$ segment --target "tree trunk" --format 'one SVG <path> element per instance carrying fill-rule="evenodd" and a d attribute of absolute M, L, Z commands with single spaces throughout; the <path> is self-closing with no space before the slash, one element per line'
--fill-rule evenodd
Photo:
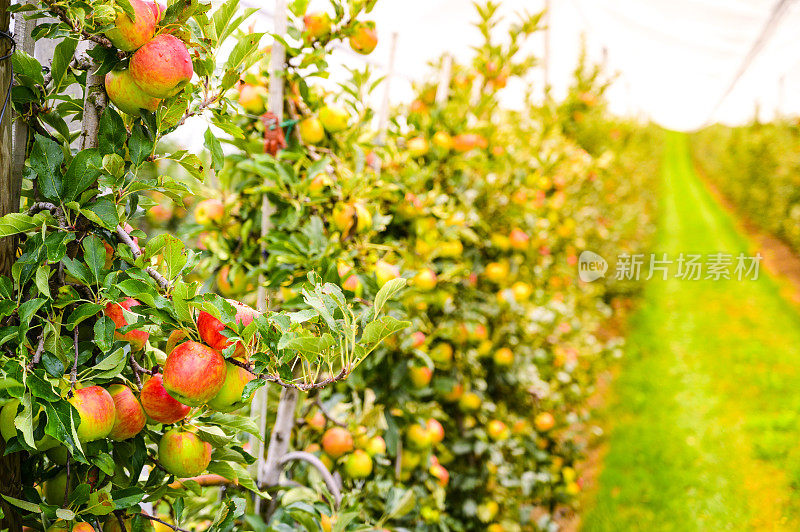
<path fill-rule="evenodd" d="M 0 216 L 19 210 L 19 190 L 12 175 L 12 148 L 11 144 L 12 134 L 10 101 L 0 124 Z M 0 457 L 0 494 L 18 498 L 21 493 L 21 465 L 19 453 Z M 8 237 L 0 240 L 0 275 L 10 275 L 13 262 L 15 258 L 15 249 L 14 238 Z M 0 528 L 7 529 L 11 532 L 19 532 L 22 528 L 20 515 L 4 499 L 0 499 L 0 507 L 5 515 L 0 522 Z M 12 82 L 10 57 L 0 61 L 0 109 Z M 10 0 L 0 0 L 0 30 L 8 33 L 10 24 Z M 0 42 L 0 57 L 7 55 L 11 49 L 11 41 L 3 38 Z M 0 443 L 0 456 L 4 453 L 4 444 Z"/>

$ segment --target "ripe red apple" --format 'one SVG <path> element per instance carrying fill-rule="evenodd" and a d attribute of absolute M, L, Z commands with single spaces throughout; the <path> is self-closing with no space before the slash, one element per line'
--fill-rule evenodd
<path fill-rule="evenodd" d="M 154 34 L 157 22 L 152 9 L 145 0 L 130 0 L 131 6 L 133 7 L 135 20 L 131 20 L 129 16 L 123 12 L 118 14 L 115 21 L 115 27 L 106 32 L 106 37 L 119 49 L 125 51 L 133 51 L 139 48 L 152 39 Z"/>
<path fill-rule="evenodd" d="M 326 431 L 323 435 L 321 442 L 323 450 L 331 457 L 335 459 L 353 450 L 354 446 L 354 441 L 352 435 L 345 429 L 341 427 L 332 427 Z"/>
<path fill-rule="evenodd" d="M 433 371 L 429 368 L 425 366 L 413 366 L 408 369 L 410 379 L 415 388 L 420 389 L 427 387 L 431 382 Z"/>
<path fill-rule="evenodd" d="M 445 434 L 444 428 L 439 421 L 431 417 L 426 423 L 427 430 L 431 436 L 432 443 L 440 443 L 444 440 Z"/>
<path fill-rule="evenodd" d="M 139 116 L 142 109 L 152 112 L 157 109 L 161 101 L 159 98 L 152 97 L 140 89 L 138 85 L 134 82 L 130 74 L 130 70 L 113 70 L 105 75 L 105 90 L 110 100 L 118 109 L 127 114 L 135 117 Z"/>
<path fill-rule="evenodd" d="M 377 45 L 378 39 L 377 33 L 375 28 L 375 24 L 372 20 L 365 22 L 356 22 L 352 33 L 349 40 L 351 48 L 358 53 L 366 55 L 371 53 Z"/>
<path fill-rule="evenodd" d="M 212 409 L 222 412 L 230 412 L 240 408 L 249 402 L 242 401 L 242 394 L 247 383 L 256 377 L 247 370 L 230 362 L 226 362 L 226 375 L 225 380 L 221 389 L 207 404 Z"/>
<path fill-rule="evenodd" d="M 170 34 L 160 34 L 145 44 L 135 52 L 130 61 L 130 71 L 133 79 L 139 87 L 149 95 L 159 98 L 165 98 L 175 95 L 191 80 L 193 73 L 192 61 L 187 48 L 183 41 Z"/>
<path fill-rule="evenodd" d="M 212 449 L 210 444 L 201 440 L 196 434 L 177 428 L 173 428 L 162 436 L 158 448 L 158 458 L 161 465 L 170 473 L 180 478 L 192 477 L 201 474 L 208 466 L 210 462 Z"/>
<path fill-rule="evenodd" d="M 365 451 L 358 449 L 349 455 L 346 460 L 344 466 L 345 473 L 351 478 L 366 478 L 371 474 L 373 467 L 372 459 Z"/>
<path fill-rule="evenodd" d="M 303 19 L 305 30 L 304 34 L 309 42 L 311 41 L 322 38 L 330 33 L 332 22 L 330 16 L 324 12 L 316 12 L 305 15 Z"/>
<path fill-rule="evenodd" d="M 416 331 L 411 335 L 412 341 L 412 348 L 418 348 L 422 347 L 425 343 L 426 339 L 426 334 L 420 331 Z"/>
<path fill-rule="evenodd" d="M 145 411 L 149 418 L 158 423 L 169 424 L 175 423 L 185 418 L 191 410 L 190 406 L 184 405 L 168 394 L 163 385 L 162 375 L 159 374 L 152 377 L 144 383 L 140 396 L 141 403 Z"/>
<path fill-rule="evenodd" d="M 69 401 L 79 413 L 80 423 L 77 429 L 78 439 L 83 442 L 89 442 L 107 437 L 113 429 L 116 417 L 114 401 L 109 392 L 98 386 L 92 386 L 74 391 Z"/>
<path fill-rule="evenodd" d="M 105 315 L 112 319 L 118 329 L 129 325 L 124 315 L 123 309 L 129 310 L 133 307 L 141 305 L 139 301 L 129 297 L 121 302 L 109 302 L 106 306 L 104 311 Z M 133 330 L 124 334 L 115 331 L 115 337 L 129 343 L 133 351 L 137 351 L 142 350 L 149 337 L 149 333 L 142 330 Z"/>
<path fill-rule="evenodd" d="M 227 373 L 226 362 L 219 352 L 199 342 L 187 341 L 177 346 L 168 356 L 163 369 L 163 384 L 168 393 L 180 402 L 192 406 L 198 406 L 206 403 L 219 393 L 225 381 Z"/>
<path fill-rule="evenodd" d="M 198 315 L 197 326 L 201 339 L 212 348 L 221 352 L 231 344 L 230 340 L 221 333 L 226 328 L 223 323 L 208 312 L 203 311 Z M 234 300 L 229 299 L 227 300 L 236 310 L 236 315 L 235 322 L 246 327 L 261 313 L 244 304 Z M 235 356 L 240 357 L 244 355 L 244 348 L 241 344 L 236 347 Z"/>
<path fill-rule="evenodd" d="M 499 441 L 508 438 L 509 434 L 509 430 L 505 424 L 501 421 L 496 419 L 490 421 L 487 426 L 487 433 L 492 440 Z"/>
<path fill-rule="evenodd" d="M 446 487 L 449 481 L 449 473 L 445 467 L 440 464 L 437 459 L 437 461 L 431 464 L 429 468 L 429 473 L 436 479 L 440 486 Z"/>
<path fill-rule="evenodd" d="M 195 220 L 199 225 L 210 226 L 215 223 L 219 223 L 223 219 L 225 210 L 224 205 L 219 199 L 213 198 L 209 198 L 198 203 L 194 211 Z"/>
<path fill-rule="evenodd" d="M 146 417 L 143 409 L 141 405 L 134 395 L 130 388 L 121 384 L 114 384 L 107 389 L 114 402 L 115 406 L 115 422 L 111 433 L 108 435 L 109 439 L 119 441 L 128 439 L 139 433 L 144 427 L 146 423 Z"/>
<path fill-rule="evenodd" d="M 306 422 L 308 426 L 319 431 L 321 431 L 325 427 L 326 419 L 323 413 L 318 411 L 311 416 L 306 417 Z"/>

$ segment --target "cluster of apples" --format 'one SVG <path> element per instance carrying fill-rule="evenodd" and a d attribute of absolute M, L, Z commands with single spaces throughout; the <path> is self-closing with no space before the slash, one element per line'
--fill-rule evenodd
<path fill-rule="evenodd" d="M 133 18 L 123 12 L 117 15 L 114 27 L 106 32 L 106 37 L 119 49 L 126 52 L 132 52 L 127 69 L 110 71 L 105 77 L 105 87 L 109 98 L 114 105 L 126 114 L 138 117 L 140 110 L 155 111 L 163 99 L 173 96 L 180 92 L 193 76 L 192 60 L 184 42 L 166 30 L 157 31 L 166 9 L 155 0 L 129 0 L 133 10 Z"/>
<path fill-rule="evenodd" d="M 371 53 L 377 45 L 378 39 L 374 21 L 356 21 L 349 31 L 349 42 L 352 49 L 359 54 L 367 55 Z M 308 43 L 327 38 L 331 33 L 333 22 L 329 14 L 325 12 L 313 12 L 305 15 L 303 19 L 304 25 L 303 39 Z"/>
<path fill-rule="evenodd" d="M 325 416 L 319 411 L 307 417 L 305 421 L 307 426 L 317 433 L 323 432 L 318 444 L 314 442 L 306 447 L 305 451 L 316 453 L 321 450 L 320 459 L 329 470 L 333 470 L 335 462 L 339 462 L 348 478 L 355 479 L 367 478 L 372 474 L 374 466 L 373 461 L 375 457 L 386 454 L 386 443 L 382 436 L 375 434 L 371 435 L 365 426 L 357 426 L 352 433 L 346 428 L 339 426 L 335 426 L 325 430 L 326 422 Z"/>
<path fill-rule="evenodd" d="M 477 148 L 482 149 L 488 148 L 488 140 L 482 135 L 475 133 L 463 133 L 456 135 L 452 135 L 445 131 L 441 130 L 434 133 L 430 143 L 424 135 L 417 135 L 407 140 L 406 146 L 407 153 L 413 158 L 423 157 L 429 153 L 431 143 L 442 152 L 446 153 L 452 150 L 459 153 L 465 153 Z M 497 150 L 493 149 L 493 153 L 498 154 Z"/>
<path fill-rule="evenodd" d="M 348 127 L 350 119 L 349 114 L 345 108 L 336 104 L 331 103 L 322 107 L 318 112 L 316 116 L 311 116 L 304 119 L 300 122 L 298 126 L 301 139 L 305 144 L 313 145 L 318 144 L 324 140 L 326 133 L 336 133 L 344 130 Z"/>

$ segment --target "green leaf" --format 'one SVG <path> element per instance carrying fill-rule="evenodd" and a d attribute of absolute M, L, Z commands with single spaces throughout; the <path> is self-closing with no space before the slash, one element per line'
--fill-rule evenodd
<path fill-rule="evenodd" d="M 78 39 L 72 38 L 65 38 L 55 47 L 54 54 L 51 66 L 52 84 L 50 94 L 59 94 L 62 88 L 62 84 L 74 55 L 78 43 Z"/>
<path fill-rule="evenodd" d="M 313 363 L 321 356 L 329 352 L 331 348 L 335 345 L 335 341 L 331 334 L 325 332 L 321 337 L 307 336 L 303 336 L 290 338 L 286 341 L 287 336 L 282 337 L 278 344 L 278 349 L 291 349 L 295 350 L 309 362 Z"/>
<path fill-rule="evenodd" d="M 148 242 L 145 249 L 147 257 L 154 257 L 160 253 L 167 268 L 167 277 L 171 279 L 178 275 L 178 274 L 186 264 L 188 258 L 185 252 L 185 246 L 181 240 L 175 236 L 168 233 L 162 233 Z"/>
<path fill-rule="evenodd" d="M 125 145 L 127 138 L 127 131 L 123 121 L 119 114 L 109 105 L 103 112 L 100 119 L 98 139 L 100 152 L 104 155 L 115 153 L 121 157 L 125 157 Z"/>
<path fill-rule="evenodd" d="M 32 56 L 21 50 L 16 50 L 11 59 L 14 72 L 16 76 L 24 76 L 31 79 L 34 82 L 44 86 L 44 79 L 42 65 Z"/>
<path fill-rule="evenodd" d="M 50 276 L 51 270 L 49 266 L 45 264 L 39 266 L 36 272 L 35 281 L 36 286 L 40 293 L 48 298 L 51 298 L 48 281 Z"/>
<path fill-rule="evenodd" d="M 112 490 L 111 496 L 115 504 L 116 509 L 123 510 L 138 505 L 143 500 L 147 493 L 140 488 L 135 486 L 113 491 Z"/>
<path fill-rule="evenodd" d="M 84 259 L 89 268 L 95 282 L 101 282 L 101 273 L 104 268 L 106 257 L 106 251 L 102 239 L 95 235 L 90 235 L 83 240 L 84 255 Z"/>
<path fill-rule="evenodd" d="M 404 287 L 407 282 L 405 278 L 395 278 L 386 282 L 376 295 L 374 302 L 374 312 L 376 316 L 380 313 L 385 303 Z"/>
<path fill-rule="evenodd" d="M 26 391 L 20 399 L 20 403 L 23 408 L 22 412 L 18 413 L 14 421 L 14 426 L 22 433 L 25 443 L 30 447 L 35 448 L 35 441 L 33 435 L 33 415 L 32 396 L 30 391 Z"/>
<path fill-rule="evenodd" d="M 93 372 L 94 370 L 102 373 L 96 377 L 101 378 L 101 376 L 116 376 L 126 364 L 127 358 L 124 348 L 119 348 L 92 367 Z"/>
<path fill-rule="evenodd" d="M 101 197 L 93 203 L 85 208 L 81 208 L 80 212 L 90 220 L 107 229 L 114 231 L 119 223 L 119 218 L 115 203 L 106 197 Z"/>
<path fill-rule="evenodd" d="M 9 236 L 29 231 L 35 229 L 41 228 L 43 224 L 49 220 L 52 221 L 52 217 L 44 212 L 40 212 L 33 216 L 22 213 L 10 213 L 0 218 L 0 237 Z"/>
<path fill-rule="evenodd" d="M 361 340 L 364 345 L 367 352 L 375 348 L 382 340 L 403 329 L 408 327 L 412 324 L 407 321 L 401 321 L 391 316 L 382 316 L 382 317 L 368 324 L 364 329 Z"/>
<path fill-rule="evenodd" d="M 416 499 L 413 490 L 394 487 L 391 490 L 387 498 L 385 519 L 389 520 L 401 518 L 413 510 L 416 504 Z"/>
<path fill-rule="evenodd" d="M 208 128 L 204 136 L 204 146 L 208 149 L 211 154 L 212 162 L 212 167 L 215 171 L 219 171 L 221 169 L 224 162 L 224 156 L 220 142 L 212 132 L 211 128 Z"/>
<path fill-rule="evenodd" d="M 231 52 L 224 68 L 227 70 L 237 70 L 258 48 L 260 42 L 265 33 L 243 33 L 241 37 Z"/>
<path fill-rule="evenodd" d="M 74 330 L 75 326 L 76 326 L 85 320 L 98 314 L 104 307 L 100 304 L 89 302 L 83 303 L 70 313 L 65 324 L 68 330 Z"/>
<path fill-rule="evenodd" d="M 153 152 L 155 144 L 150 132 L 145 129 L 141 123 L 136 123 L 132 129 L 130 138 L 128 142 L 129 151 L 132 162 L 137 166 L 143 163 Z"/>
<path fill-rule="evenodd" d="M 93 148 L 79 151 L 73 159 L 64 177 L 64 197 L 66 201 L 70 201 L 76 198 L 83 192 L 97 181 L 102 172 L 103 163 L 103 159 L 98 148 Z"/>
<path fill-rule="evenodd" d="M 41 514 L 42 510 L 40 506 L 36 504 L 23 500 L 14 498 L 6 495 L 2 495 L 3 498 L 10 503 L 26 511 Z"/>
<path fill-rule="evenodd" d="M 29 164 L 37 176 L 37 184 L 40 192 L 47 200 L 60 202 L 63 188 L 60 167 L 64 159 L 64 155 L 60 145 L 51 139 L 35 134 L 35 141 L 30 153 Z"/>

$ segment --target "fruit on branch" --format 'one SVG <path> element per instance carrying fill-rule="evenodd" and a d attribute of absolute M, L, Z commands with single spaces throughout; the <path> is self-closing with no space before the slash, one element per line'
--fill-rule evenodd
<path fill-rule="evenodd" d="M 129 0 L 134 12 L 134 19 L 132 20 L 126 13 L 122 12 L 117 15 L 114 27 L 105 33 L 106 37 L 119 49 L 128 52 L 136 50 L 152 39 L 155 32 L 157 21 L 153 10 L 148 4 L 147 0 Z"/>
<path fill-rule="evenodd" d="M 234 275 L 230 276 L 231 267 L 226 264 L 217 272 L 216 279 L 217 287 L 219 291 L 223 296 L 228 297 L 241 293 L 247 288 L 247 273 L 241 268 L 237 268 Z"/>
<path fill-rule="evenodd" d="M 496 283 L 499 283 L 507 279 L 509 274 L 509 267 L 507 262 L 492 262 L 487 264 L 485 270 L 485 274 L 488 279 Z"/>
<path fill-rule="evenodd" d="M 428 428 L 417 423 L 415 423 L 408 428 L 406 436 L 411 447 L 418 449 L 425 449 L 429 447 L 433 444 L 433 434 L 428 429 Z"/>
<path fill-rule="evenodd" d="M 426 423 L 427 430 L 431 437 L 431 441 L 435 444 L 440 443 L 444 440 L 445 434 L 444 428 L 439 421 L 431 417 Z"/>
<path fill-rule="evenodd" d="M 534 419 L 534 426 L 538 432 L 546 432 L 552 429 L 555 425 L 555 419 L 553 415 L 549 412 L 540 412 Z"/>
<path fill-rule="evenodd" d="M 383 437 L 379 436 L 375 436 L 369 439 L 364 449 L 370 456 L 382 455 L 386 453 L 386 443 Z"/>
<path fill-rule="evenodd" d="M 334 133 L 341 131 L 347 128 L 349 120 L 349 115 L 345 108 L 341 106 L 332 104 L 323 107 L 319 112 L 319 120 L 326 131 Z"/>
<path fill-rule="evenodd" d="M 442 393 L 442 400 L 449 402 L 455 402 L 460 400 L 463 395 L 464 391 L 464 386 L 460 383 L 454 383 L 450 388 L 450 389 Z"/>
<path fill-rule="evenodd" d="M 120 333 L 118 330 L 129 325 L 125 317 L 123 309 L 128 311 L 132 308 L 142 304 L 137 300 L 129 297 L 121 302 L 109 302 L 104 309 L 104 314 L 110 318 L 115 324 L 117 330 L 114 337 L 130 343 L 132 351 L 138 351 L 143 349 L 149 337 L 149 333 L 138 329 L 130 331 L 124 334 Z"/>
<path fill-rule="evenodd" d="M 105 75 L 105 90 L 111 102 L 119 109 L 126 114 L 136 117 L 140 117 L 140 110 L 144 110 L 154 112 L 158 107 L 161 101 L 159 98 L 152 97 L 146 93 L 134 82 L 129 70 L 113 70 Z"/>
<path fill-rule="evenodd" d="M 408 140 L 407 145 L 407 149 L 410 156 L 414 158 L 421 157 L 428 153 L 429 149 L 428 143 L 424 136 L 418 136 Z"/>
<path fill-rule="evenodd" d="M 433 371 L 426 366 L 413 366 L 408 369 L 410 379 L 415 388 L 420 389 L 427 387 L 431 382 Z"/>
<path fill-rule="evenodd" d="M 432 290 L 436 287 L 437 281 L 437 275 L 432 269 L 426 268 L 416 274 L 413 279 L 413 284 L 421 290 L 428 291 Z"/>
<path fill-rule="evenodd" d="M 326 419 L 323 413 L 318 411 L 312 415 L 306 417 L 306 422 L 308 426 L 316 430 L 320 431 L 324 428 L 326 423 Z"/>
<path fill-rule="evenodd" d="M 511 290 L 514 294 L 514 298 L 518 301 L 524 301 L 530 297 L 533 292 L 533 287 L 527 283 L 521 281 L 517 281 L 517 282 L 511 285 Z"/>
<path fill-rule="evenodd" d="M 419 348 L 423 347 L 426 341 L 426 334 L 420 331 L 416 331 L 411 334 L 412 344 L 412 348 Z"/>
<path fill-rule="evenodd" d="M 418 453 L 404 450 L 402 454 L 401 461 L 401 469 L 405 471 L 413 470 L 420 464 L 421 460 L 421 455 Z"/>
<path fill-rule="evenodd" d="M 2 435 L 3 440 L 7 442 L 17 434 L 17 430 L 14 423 L 20 402 L 18 399 L 13 399 L 0 408 L 0 435 Z"/>
<path fill-rule="evenodd" d="M 354 446 L 354 441 L 352 435 L 345 429 L 341 427 L 333 427 L 324 432 L 321 442 L 323 451 L 332 458 L 336 459 L 353 450 Z"/>
<path fill-rule="evenodd" d="M 433 477 L 437 479 L 438 484 L 443 487 L 446 487 L 449 481 L 449 473 L 447 469 L 439 463 L 435 456 L 431 456 L 431 464 L 429 468 L 429 472 Z"/>
<path fill-rule="evenodd" d="M 158 458 L 161 465 L 170 473 L 180 478 L 192 477 L 201 474 L 208 466 L 210 462 L 212 449 L 210 444 L 201 440 L 196 434 L 182 429 L 173 428 L 162 436 L 158 446 Z"/>
<path fill-rule="evenodd" d="M 452 148 L 453 144 L 452 137 L 446 132 L 442 131 L 438 131 L 433 135 L 432 140 L 433 144 L 439 148 L 448 151 Z"/>
<path fill-rule="evenodd" d="M 321 121 L 315 117 L 310 117 L 301 121 L 298 126 L 301 139 L 304 144 L 316 144 L 322 141 L 325 135 L 324 128 Z"/>
<path fill-rule="evenodd" d="M 366 55 L 371 53 L 377 45 L 378 39 L 374 21 L 359 22 L 355 22 L 349 41 L 351 48 L 358 53 Z"/>
<path fill-rule="evenodd" d="M 140 395 L 141 404 L 149 418 L 157 423 L 170 424 L 175 423 L 185 418 L 191 410 L 191 407 L 183 404 L 171 396 L 163 386 L 163 379 L 161 373 L 153 376 L 144 383 Z"/>
<path fill-rule="evenodd" d="M 514 357 L 513 353 L 509 347 L 503 347 L 497 350 L 496 350 L 493 356 L 493 360 L 496 365 L 505 367 L 509 366 L 513 363 Z"/>
<path fill-rule="evenodd" d="M 344 466 L 345 472 L 350 478 L 366 478 L 371 474 L 373 467 L 373 463 L 369 454 L 362 450 L 357 449 L 346 458 Z"/>
<path fill-rule="evenodd" d="M 94 532 L 92 525 L 86 522 L 80 522 L 72 524 L 68 522 L 60 520 L 47 529 L 47 532 L 69 532 L 70 530 L 73 532 Z M 62 500 L 63 498 L 63 492 L 62 494 Z"/>
<path fill-rule="evenodd" d="M 325 173 L 320 173 L 314 177 L 311 181 L 309 185 L 309 192 L 321 192 L 325 187 L 329 187 L 334 184 L 334 180 L 329 174 Z"/>
<path fill-rule="evenodd" d="M 305 15 L 303 19 L 304 25 L 304 36 L 308 42 L 322 38 L 328 35 L 331 30 L 332 22 L 328 13 L 322 12 L 315 12 Z"/>
<path fill-rule="evenodd" d="M 221 390 L 206 404 L 211 408 L 217 411 L 224 412 L 230 412 L 238 409 L 251 401 L 252 395 L 248 401 L 242 401 L 242 394 L 247 383 L 256 377 L 247 370 L 230 362 L 226 362 L 226 376 Z"/>
<path fill-rule="evenodd" d="M 42 495 L 45 501 L 49 504 L 57 506 L 63 506 L 65 499 L 65 493 L 67 481 L 66 471 L 62 471 L 53 477 L 44 482 L 43 491 Z M 71 481 L 71 488 L 75 487 L 76 483 L 74 477 Z"/>
<path fill-rule="evenodd" d="M 144 427 L 146 423 L 146 417 L 143 408 L 129 387 L 121 384 L 114 384 L 109 387 L 108 391 L 112 398 L 115 405 L 115 421 L 112 431 L 108 434 L 109 439 L 119 441 L 128 439 L 139 433 Z"/>
<path fill-rule="evenodd" d="M 348 234 L 355 226 L 355 232 L 362 232 L 368 229 L 372 226 L 372 217 L 364 204 L 360 202 L 355 202 L 351 203 L 340 203 L 334 208 L 333 217 L 334 226 L 341 231 L 343 235 Z"/>
<path fill-rule="evenodd" d="M 199 342 L 187 341 L 177 346 L 167 357 L 163 370 L 163 385 L 169 394 L 180 402 L 190 406 L 199 406 L 206 403 L 219 393 L 225 381 L 227 373 L 226 362 L 219 352 Z"/>
<path fill-rule="evenodd" d="M 114 401 L 108 391 L 98 386 L 90 386 L 90 387 L 74 390 L 69 402 L 77 409 L 81 421 L 77 429 L 78 439 L 83 442 L 90 442 L 107 437 L 114 427 L 116 416 L 116 409 Z"/>
<path fill-rule="evenodd" d="M 224 205 L 221 200 L 214 198 L 209 198 L 198 203 L 195 209 L 194 214 L 195 220 L 199 225 L 210 226 L 216 223 L 220 223 L 224 217 L 225 209 Z"/>
<path fill-rule="evenodd" d="M 429 355 L 432 360 L 437 363 L 445 365 L 451 362 L 453 357 L 453 350 L 452 346 L 448 343 L 439 343 L 430 351 Z"/>
<path fill-rule="evenodd" d="M 454 136 L 452 139 L 454 149 L 459 152 L 466 152 L 478 147 L 483 143 L 479 135 L 467 133 Z"/>
<path fill-rule="evenodd" d="M 459 407 L 462 411 L 467 412 L 475 411 L 479 409 L 482 401 L 480 397 L 476 393 L 472 392 L 465 392 L 459 400 Z"/>
<path fill-rule="evenodd" d="M 378 286 L 380 287 L 384 286 L 387 282 L 400 276 L 400 268 L 397 266 L 383 260 L 378 260 L 375 265 L 375 269 L 374 270 Z"/>
<path fill-rule="evenodd" d="M 523 231 L 519 228 L 514 228 L 511 232 L 509 236 L 509 241 L 512 248 L 519 250 L 526 250 L 529 245 L 530 237 Z"/>
<path fill-rule="evenodd" d="M 239 91 L 238 102 L 244 110 L 250 113 L 260 115 L 266 111 L 266 101 L 268 97 L 268 93 L 267 88 L 261 85 L 256 85 L 245 83 L 240 87 Z"/>
<path fill-rule="evenodd" d="M 197 324 L 198 333 L 203 341 L 213 349 L 221 352 L 231 345 L 231 341 L 221 332 L 227 327 L 221 321 L 206 311 L 201 311 L 198 317 Z M 228 301 L 236 310 L 235 322 L 243 327 L 247 327 L 260 313 L 247 305 L 234 300 L 228 299 Z M 240 342 L 236 349 L 235 356 L 240 357 L 244 356 L 244 347 Z"/>
<path fill-rule="evenodd" d="M 130 61 L 130 71 L 133 79 L 139 87 L 149 95 L 159 98 L 165 98 L 175 95 L 191 80 L 193 73 L 192 61 L 187 48 L 183 41 L 169 34 L 160 34 L 145 44 L 134 53 Z"/>
<path fill-rule="evenodd" d="M 158 1 L 154 0 L 144 0 L 152 12 L 155 20 L 157 24 L 161 22 L 166 11 L 166 7 Z"/>
<path fill-rule="evenodd" d="M 490 421 L 487 426 L 487 433 L 492 440 L 499 441 L 504 440 L 508 438 L 510 432 L 508 428 L 502 421 L 496 419 Z"/>
<path fill-rule="evenodd" d="M 184 342 L 189 336 L 187 332 L 180 329 L 176 329 L 171 332 L 167 340 L 167 343 L 165 348 L 165 352 L 168 356 L 176 346 Z"/>

